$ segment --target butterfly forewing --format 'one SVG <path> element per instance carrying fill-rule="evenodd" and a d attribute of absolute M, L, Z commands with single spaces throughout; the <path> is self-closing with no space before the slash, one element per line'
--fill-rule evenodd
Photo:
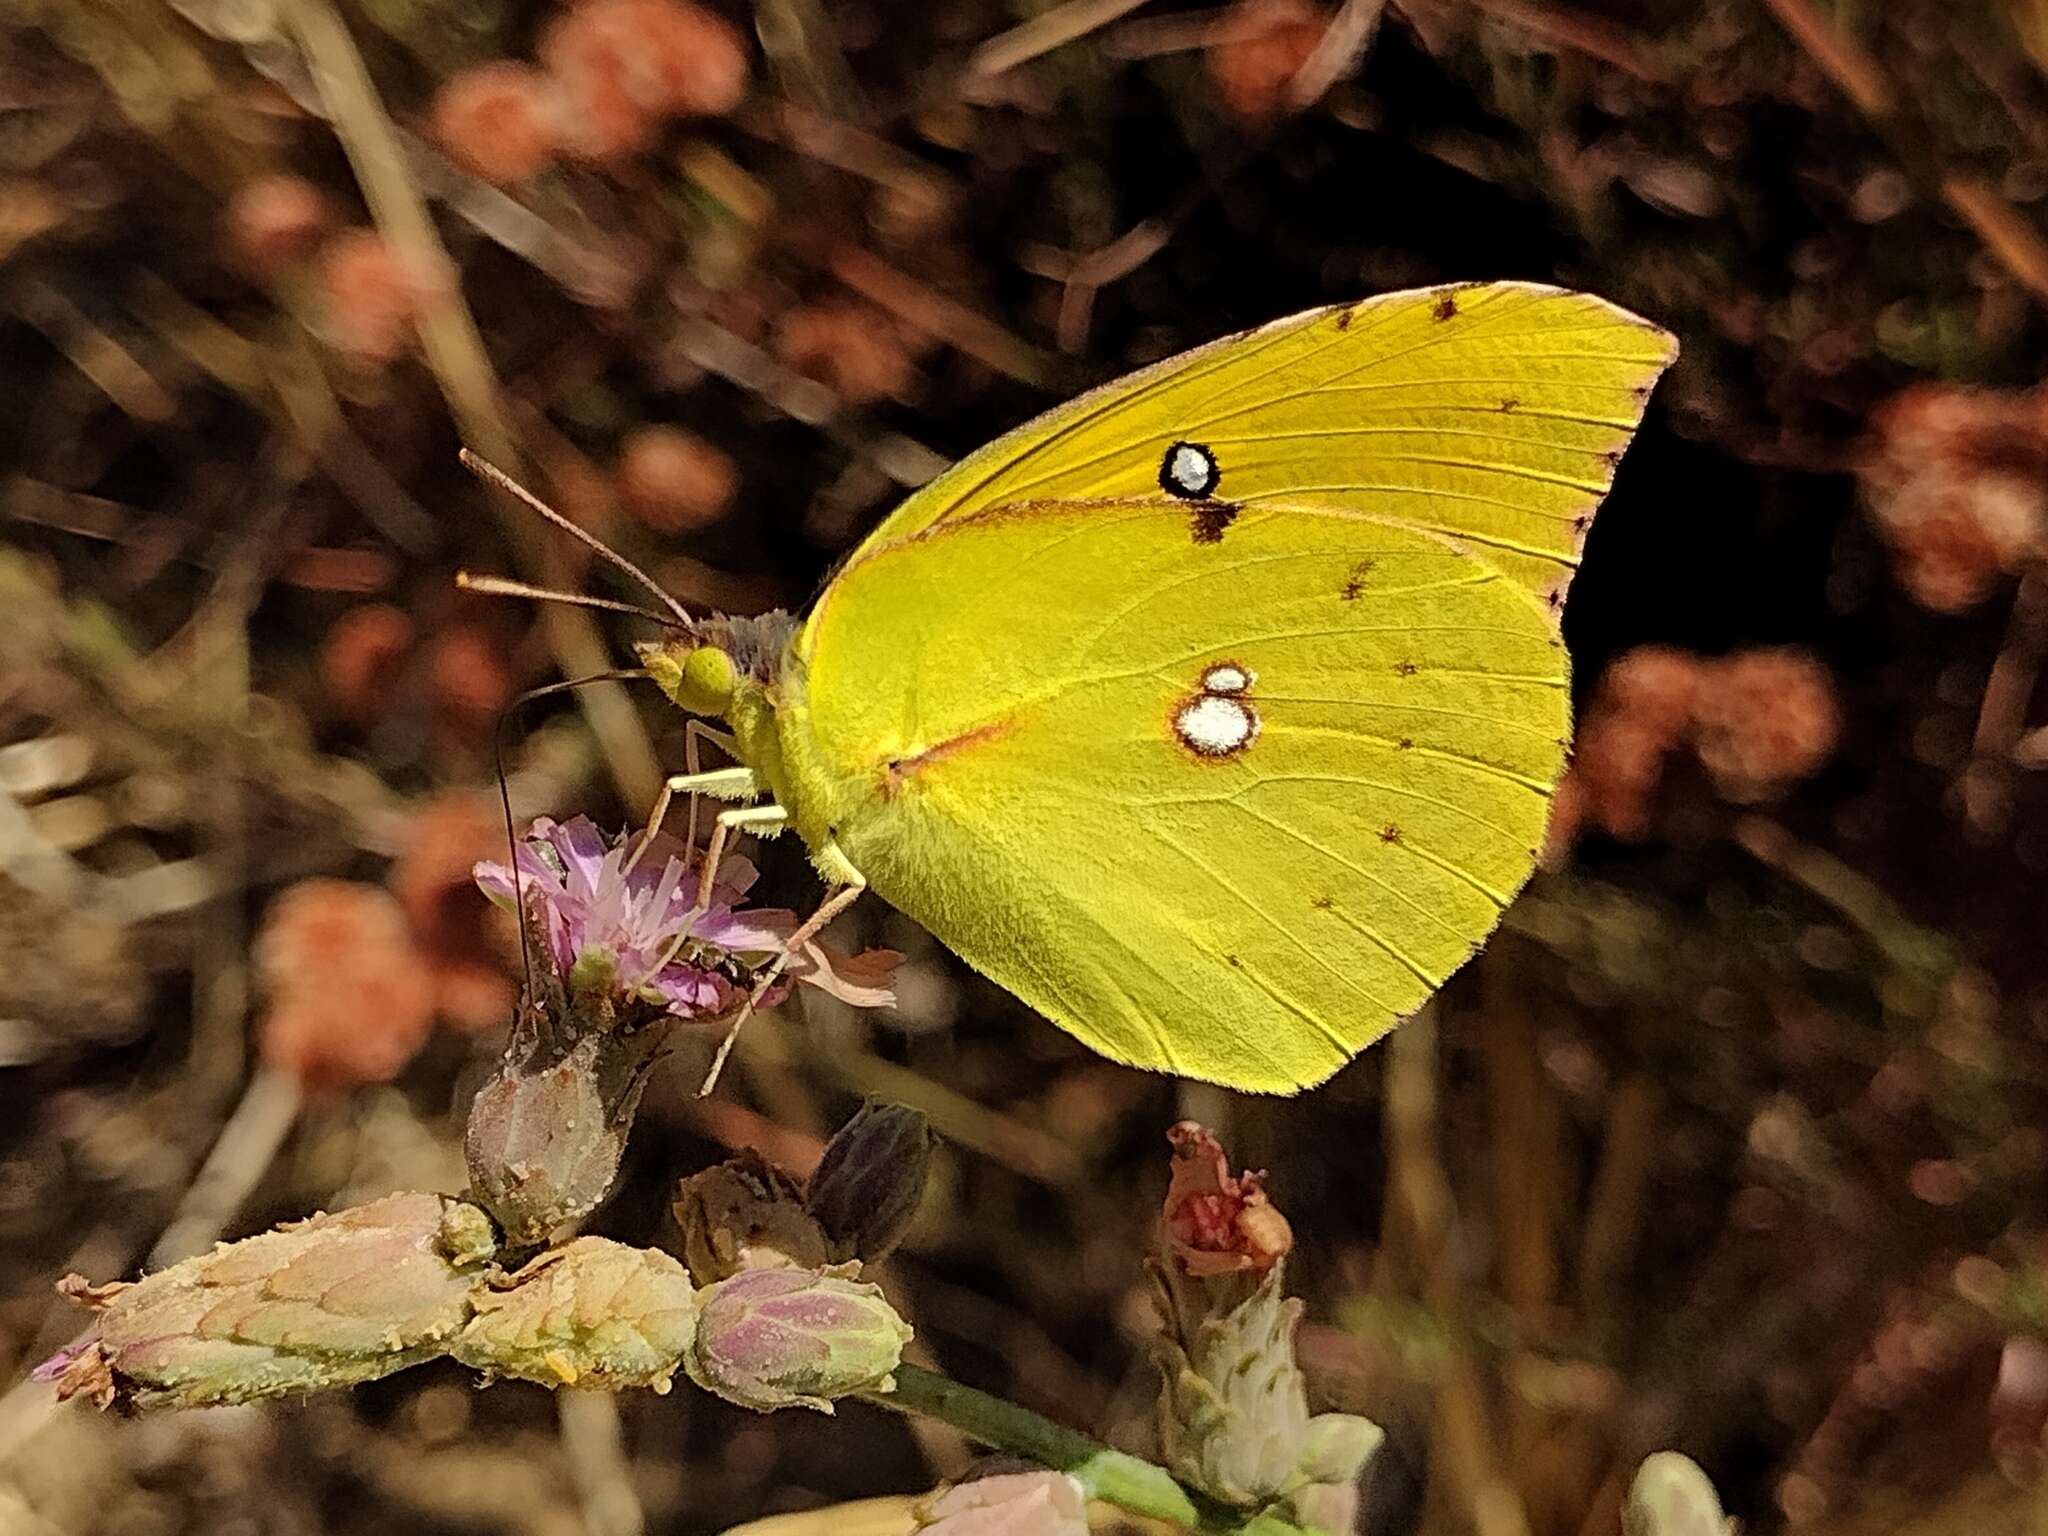
<path fill-rule="evenodd" d="M 1242 507 L 1283 500 L 1353 510 L 1455 538 L 1551 607 L 1561 601 L 1588 523 L 1640 418 L 1649 390 L 1675 352 L 1668 333 L 1594 296 L 1520 282 L 1416 289 L 1299 315 L 1182 354 L 1060 406 L 964 460 L 910 498 L 874 532 L 856 560 L 938 523 L 1007 504 L 1140 496 L 1170 491 L 1175 447 L 1192 444 L 1212 455 L 1215 473 L 1200 493 Z"/>

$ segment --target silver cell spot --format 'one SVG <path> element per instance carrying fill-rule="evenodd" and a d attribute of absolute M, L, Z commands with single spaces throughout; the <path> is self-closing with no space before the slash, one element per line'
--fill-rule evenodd
<path fill-rule="evenodd" d="M 1203 757 L 1227 757 L 1243 750 L 1256 738 L 1259 724 L 1257 715 L 1249 703 L 1236 697 L 1214 694 L 1203 694 L 1181 705 L 1174 717 L 1174 729 L 1184 745 Z"/>
<path fill-rule="evenodd" d="M 1160 465 L 1159 482 L 1164 490 L 1180 499 L 1203 500 L 1212 496 L 1220 480 L 1220 468 L 1214 454 L 1206 447 L 1197 443 L 1182 441 L 1173 444 L 1166 452 Z"/>

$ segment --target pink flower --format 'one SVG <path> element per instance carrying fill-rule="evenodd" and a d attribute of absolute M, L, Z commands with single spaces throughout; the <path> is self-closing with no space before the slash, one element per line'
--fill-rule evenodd
<path fill-rule="evenodd" d="M 742 910 L 743 899 L 758 877 L 752 862 L 735 854 L 722 859 L 703 908 L 696 901 L 702 871 L 697 854 L 666 833 L 609 839 L 585 816 L 564 824 L 540 817 L 516 852 L 517 868 L 481 861 L 474 871 L 479 886 L 493 899 L 511 907 L 523 896 L 533 931 L 569 992 L 603 990 L 662 1004 L 679 1019 L 720 1014 L 737 1005 L 744 987 L 724 967 L 729 958 L 762 965 L 781 952 L 799 924 L 794 913 L 781 909 Z M 888 981 L 898 956 L 883 950 L 845 958 L 812 943 L 793 956 L 784 974 L 858 1006 L 882 1006 L 894 1002 Z"/>

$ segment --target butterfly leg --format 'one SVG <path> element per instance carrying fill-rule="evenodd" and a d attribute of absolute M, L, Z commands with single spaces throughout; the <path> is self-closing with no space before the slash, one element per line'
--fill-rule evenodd
<path fill-rule="evenodd" d="M 627 861 L 624 872 L 631 873 L 664 824 L 675 795 L 679 792 L 689 794 L 690 817 L 685 842 L 686 849 L 694 850 L 699 793 L 709 793 L 723 798 L 744 800 L 758 797 L 759 787 L 755 776 L 745 767 L 706 771 L 701 770 L 698 747 L 701 740 L 708 740 L 737 758 L 737 743 L 733 738 L 693 718 L 685 723 L 685 746 L 686 774 L 669 778 L 664 784 L 651 813 L 641 843 Z"/>
<path fill-rule="evenodd" d="M 729 1026 L 698 1090 L 698 1097 L 708 1094 L 714 1086 L 744 1024 L 796 954 L 866 890 L 866 880 L 856 871 L 852 871 L 853 878 L 830 892 L 816 910 L 791 935 L 768 968 L 757 980 L 746 1002 Z"/>

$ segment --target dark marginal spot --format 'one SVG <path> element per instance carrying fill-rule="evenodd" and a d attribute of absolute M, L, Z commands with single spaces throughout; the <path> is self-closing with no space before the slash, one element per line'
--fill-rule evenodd
<path fill-rule="evenodd" d="M 1397 750 L 1403 751 L 1412 749 L 1414 745 L 1412 738 L 1403 737 L 1397 740 L 1396 745 Z"/>
<path fill-rule="evenodd" d="M 1546 595 L 1546 601 L 1549 608 L 1554 611 L 1560 610 L 1564 599 L 1564 593 L 1562 587 L 1554 587 Z"/>
<path fill-rule="evenodd" d="M 1356 601 L 1365 590 L 1366 579 L 1376 563 L 1370 558 L 1361 560 L 1351 567 L 1344 584 L 1340 590 L 1340 599 L 1347 601 Z"/>
<path fill-rule="evenodd" d="M 1180 499 L 1196 501 L 1210 499 L 1220 480 L 1220 466 L 1213 452 L 1206 445 L 1184 440 L 1173 443 L 1165 452 L 1158 473 L 1158 482 L 1163 490 Z"/>
<path fill-rule="evenodd" d="M 1333 897 L 1326 895 L 1321 895 L 1313 898 L 1312 905 L 1316 910 L 1328 911 L 1333 909 L 1335 904 Z"/>
<path fill-rule="evenodd" d="M 1397 675 L 1404 677 L 1416 675 L 1419 669 L 1417 665 L 1411 661 L 1404 660 L 1396 664 L 1395 669 Z"/>
<path fill-rule="evenodd" d="M 1347 308 L 1340 311 L 1335 320 L 1335 327 L 1340 333 L 1348 330 L 1354 318 L 1354 310 Z"/>
<path fill-rule="evenodd" d="M 1242 962 L 1239 957 L 1233 954 L 1226 954 L 1225 958 L 1230 965 L 1234 967 L 1242 967 Z"/>
<path fill-rule="evenodd" d="M 1498 408 L 1502 413 L 1511 413 L 1519 407 L 1520 403 L 1519 398 L 1510 396 L 1502 399 Z"/>
<path fill-rule="evenodd" d="M 1382 842 L 1388 844 L 1399 843 L 1402 834 L 1399 827 L 1390 823 L 1380 831 L 1379 837 Z"/>
<path fill-rule="evenodd" d="M 1616 450 L 1606 452 L 1602 456 L 1603 460 L 1610 472 L 1617 470 L 1622 457 L 1621 452 Z"/>
<path fill-rule="evenodd" d="M 1432 310 L 1433 318 L 1440 323 L 1455 318 L 1459 311 L 1455 297 L 1447 291 L 1438 301 Z"/>
<path fill-rule="evenodd" d="M 1210 501 L 1198 504 L 1193 509 L 1191 517 L 1191 539 L 1198 544 L 1213 545 L 1221 542 L 1225 532 L 1238 515 L 1240 508 L 1228 502 Z"/>
<path fill-rule="evenodd" d="M 1590 515 L 1583 514 L 1574 518 L 1572 526 L 1575 533 L 1583 535 L 1589 527 L 1591 519 Z"/>

